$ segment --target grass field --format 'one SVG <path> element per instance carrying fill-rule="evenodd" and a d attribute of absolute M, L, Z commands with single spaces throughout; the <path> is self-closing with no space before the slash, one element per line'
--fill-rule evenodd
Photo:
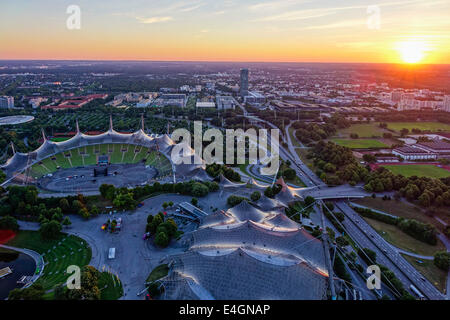
<path fill-rule="evenodd" d="M 56 138 L 51 138 L 50 140 L 54 142 L 61 142 L 71 139 L 68 137 L 58 137 Z"/>
<path fill-rule="evenodd" d="M 387 125 L 388 125 L 388 129 L 393 130 L 399 133 L 401 129 L 406 128 L 410 130 L 410 131 L 414 128 L 416 128 L 422 130 L 428 130 L 433 132 L 442 131 L 450 131 L 450 125 L 448 124 L 441 123 L 437 122 L 388 122 Z"/>
<path fill-rule="evenodd" d="M 373 139 L 332 139 L 330 140 L 337 144 L 352 149 L 361 149 L 380 148 L 388 148 L 389 146 L 377 140 Z"/>
<path fill-rule="evenodd" d="M 152 282 L 162 278 L 168 274 L 169 269 L 167 264 L 161 264 L 153 269 L 149 275 L 146 281 L 147 282 Z"/>
<path fill-rule="evenodd" d="M 450 171 L 440 168 L 434 165 L 424 164 L 412 164 L 410 165 L 382 165 L 387 169 L 396 174 L 400 174 L 406 177 L 416 176 L 420 176 L 433 178 L 444 178 L 450 176 Z"/>
<path fill-rule="evenodd" d="M 300 144 L 297 139 L 295 135 L 295 131 L 296 131 L 293 127 L 289 127 L 288 131 L 290 135 L 291 140 L 294 147 L 300 147 Z"/>
<path fill-rule="evenodd" d="M 382 200 L 382 198 L 378 198 L 366 197 L 366 198 L 354 200 L 352 201 L 364 206 L 385 212 L 396 216 L 401 217 L 408 219 L 415 219 L 424 223 L 428 223 L 433 225 L 442 231 L 443 225 L 432 217 L 425 215 L 424 211 L 419 207 L 404 201 L 397 201 L 393 200 L 387 201 Z M 444 221 L 450 224 L 450 210 L 445 208 L 440 208 L 436 210 L 436 213 L 434 214 Z"/>
<path fill-rule="evenodd" d="M 440 269 L 435 266 L 432 260 L 421 260 L 410 256 L 402 254 L 403 257 L 413 266 L 426 278 L 439 290 L 443 292 L 446 287 L 447 277 L 447 272 Z M 420 263 L 417 261 L 419 260 L 422 262 Z"/>
<path fill-rule="evenodd" d="M 401 249 L 414 253 L 427 256 L 432 256 L 438 251 L 446 250 L 442 242 L 438 240 L 438 244 L 434 246 L 425 243 L 421 241 L 415 239 L 403 232 L 398 228 L 394 225 L 384 223 L 377 220 L 367 218 L 363 217 L 365 221 L 367 221 L 386 241 Z"/>
<path fill-rule="evenodd" d="M 114 275 L 107 272 L 101 272 L 99 277 L 98 286 L 101 291 L 101 300 L 116 300 L 120 298 L 123 294 L 123 287 L 120 279 Z"/>
<path fill-rule="evenodd" d="M 339 131 L 339 135 L 343 135 L 347 137 L 349 137 L 351 133 L 356 133 L 359 137 L 364 138 L 378 137 L 382 137 L 384 132 L 389 132 L 379 127 L 379 123 L 371 123 L 369 124 L 356 124 L 352 125 L 348 128 L 343 129 Z"/>
<path fill-rule="evenodd" d="M 19 231 L 17 235 L 7 243 L 7 245 L 20 248 L 27 248 L 42 254 L 45 262 L 44 272 L 37 282 L 43 286 L 45 290 L 53 289 L 56 285 L 64 283 L 67 279 L 65 273 L 68 266 L 75 265 L 82 267 L 90 263 L 91 257 L 91 249 L 85 241 L 73 235 L 62 234 L 59 240 L 45 241 L 41 239 L 39 232 L 35 231 Z"/>

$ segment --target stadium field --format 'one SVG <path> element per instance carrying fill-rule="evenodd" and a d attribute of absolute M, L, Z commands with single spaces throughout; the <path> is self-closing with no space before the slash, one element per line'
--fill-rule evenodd
<path fill-rule="evenodd" d="M 70 159 L 73 167 L 79 167 L 83 166 L 83 161 L 82 157 L 79 152 L 81 150 L 79 149 L 75 149 L 70 151 L 71 155 Z"/>
<path fill-rule="evenodd" d="M 450 171 L 443 169 L 431 164 L 412 164 L 410 165 L 382 165 L 387 169 L 396 174 L 400 174 L 406 177 L 417 176 L 421 177 L 440 178 L 450 177 Z"/>
<path fill-rule="evenodd" d="M 135 156 L 133 160 L 133 163 L 138 163 L 142 161 L 147 155 L 148 148 L 140 147 L 142 148 L 138 149 L 139 151 Z"/>
<path fill-rule="evenodd" d="M 117 145 L 113 145 L 113 153 L 112 153 L 110 158 L 110 162 L 116 164 L 116 163 L 120 163 L 122 160 L 122 156 L 123 152 L 121 150 L 124 148 L 122 144 L 115 144 Z"/>
<path fill-rule="evenodd" d="M 64 153 L 60 153 L 56 155 L 55 156 L 57 165 L 62 168 L 65 169 L 70 168 L 72 167 L 70 163 L 66 157 L 65 158 Z"/>
<path fill-rule="evenodd" d="M 97 157 L 95 153 L 94 146 L 88 146 L 84 148 L 86 153 L 84 156 L 84 165 L 86 166 L 91 165 L 95 165 L 97 162 Z"/>
<path fill-rule="evenodd" d="M 377 140 L 373 139 L 331 139 L 331 141 L 332 141 L 339 145 L 350 148 L 351 149 L 362 149 L 381 148 L 388 148 L 389 146 Z"/>
<path fill-rule="evenodd" d="M 132 145 L 128 145 L 128 150 L 124 154 L 122 162 L 125 163 L 132 163 L 133 159 L 135 155 L 135 150 L 136 146 Z"/>
<path fill-rule="evenodd" d="M 97 146 L 93 145 L 74 149 L 60 153 L 45 159 L 40 162 L 35 164 L 31 167 L 30 174 L 31 177 L 39 179 L 50 173 L 56 172 L 58 167 L 64 169 L 88 166 L 97 164 L 97 155 L 109 155 L 111 164 L 137 164 L 145 159 L 145 163 L 156 168 L 162 177 L 171 173 L 172 169 L 171 163 L 164 155 L 160 154 L 156 151 L 143 147 L 133 145 L 115 144 L 105 144 Z M 70 157 L 65 157 L 65 155 L 70 155 Z"/>

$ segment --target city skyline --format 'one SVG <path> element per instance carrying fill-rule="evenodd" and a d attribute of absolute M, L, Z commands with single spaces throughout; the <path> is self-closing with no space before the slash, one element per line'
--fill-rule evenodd
<path fill-rule="evenodd" d="M 0 41 L 4 43 L 0 59 L 73 60 L 147 60 L 170 61 L 291 62 L 371 63 L 446 64 L 450 55 L 450 22 L 444 17 L 450 6 L 448 1 L 391 0 L 374 3 L 367 1 L 349 1 L 340 6 L 328 1 L 291 0 L 273 1 L 247 1 L 243 4 L 236 1 L 217 3 L 210 1 L 155 1 L 149 2 L 134 0 L 124 4 L 117 1 L 110 1 L 106 7 L 97 1 L 60 2 L 44 1 L 37 3 L 18 2 L 2 4 L 0 26 L 15 32 L 0 34 Z M 67 28 L 67 20 L 71 15 L 66 12 L 69 5 L 77 5 L 81 12 L 80 29 L 71 30 Z"/>

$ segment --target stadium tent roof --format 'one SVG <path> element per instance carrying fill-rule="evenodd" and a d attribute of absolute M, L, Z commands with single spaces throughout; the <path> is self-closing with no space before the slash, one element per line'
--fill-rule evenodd
<path fill-rule="evenodd" d="M 279 193 L 274 198 L 287 205 L 292 202 L 299 201 L 303 200 L 302 194 L 302 190 L 305 188 L 294 188 L 287 185 L 282 177 L 280 177 L 276 182 L 276 184 L 280 185 L 281 189 Z"/>
<path fill-rule="evenodd" d="M 324 248 L 320 240 L 316 239 L 294 222 L 289 219 L 282 213 L 264 212 L 244 201 L 225 212 L 221 211 L 202 218 L 200 228 L 183 236 L 182 244 L 187 248 L 185 253 L 170 256 L 165 259 L 170 268 L 169 275 L 161 280 L 165 290 L 164 299 L 234 299 L 238 300 L 257 299 L 303 299 L 310 300 L 326 298 L 328 272 L 326 270 Z"/>
<path fill-rule="evenodd" d="M 288 300 L 292 299 L 315 300 L 323 299 L 326 293 L 327 281 L 327 276 L 311 268 L 302 261 L 288 257 L 272 256 L 266 252 L 239 248 L 232 250 L 191 251 L 170 257 L 172 268 L 168 276 L 161 280 L 165 288 L 164 299 L 191 299 L 195 297 L 199 299 L 212 298 L 222 300 L 254 300 L 265 299 L 269 300 L 284 299 Z"/>
<path fill-rule="evenodd" d="M 227 213 L 223 211 L 217 211 L 217 212 L 204 217 L 201 220 L 201 224 L 198 228 L 204 228 L 213 226 L 224 225 L 237 222 L 234 217 Z"/>
<path fill-rule="evenodd" d="M 233 216 L 236 220 L 241 221 L 245 221 L 250 220 L 256 222 L 262 221 L 264 219 L 268 216 L 268 214 L 258 209 L 251 205 L 245 200 L 239 204 L 232 208 L 227 211 L 227 213 Z"/>
<path fill-rule="evenodd" d="M 219 179 L 219 185 L 223 187 L 224 188 L 237 188 L 242 187 L 246 185 L 245 183 L 239 183 L 233 182 L 228 179 L 222 174 L 220 174 Z"/>
<path fill-rule="evenodd" d="M 296 229 L 300 228 L 300 225 L 295 222 L 287 217 L 285 214 L 280 213 L 273 217 L 265 220 L 261 223 L 271 226 L 284 228 L 289 229 Z"/>
<path fill-rule="evenodd" d="M 264 195 L 255 203 L 261 210 L 266 211 L 270 211 L 288 207 L 287 205 L 275 199 L 272 199 Z"/>
<path fill-rule="evenodd" d="M 142 128 L 135 132 L 129 134 L 119 133 L 113 130 L 112 119 L 110 121 L 110 127 L 108 131 L 98 135 L 87 135 L 80 132 L 79 127 L 77 122 L 77 132 L 75 136 L 63 142 L 53 142 L 47 139 L 43 131 L 44 143 L 36 150 L 29 153 L 15 153 L 4 165 L 0 166 L 9 178 L 24 171 L 28 167 L 46 158 L 72 149 L 91 145 L 106 144 L 129 144 L 142 146 L 150 148 L 154 148 L 163 154 L 170 160 L 172 155 L 171 151 L 175 144 L 168 135 L 154 136 L 150 136 L 145 133 Z M 189 177 L 194 175 L 201 179 L 206 179 L 206 176 L 200 173 L 205 167 L 204 161 L 196 156 L 192 149 L 190 149 L 192 153 L 192 163 L 175 165 L 175 170 L 176 174 L 185 177 Z"/>
<path fill-rule="evenodd" d="M 265 189 L 270 186 L 270 184 L 259 182 L 254 179 L 255 178 L 251 178 L 247 181 L 247 185 L 257 188 L 261 189 Z"/>
<path fill-rule="evenodd" d="M 200 229 L 186 236 L 184 240 L 193 250 L 221 248 L 253 247 L 294 256 L 321 272 L 326 274 L 325 255 L 321 241 L 313 237 L 303 229 L 295 228 L 277 228 L 267 225 L 248 221 L 244 223 L 229 225 L 230 229 L 223 226 L 208 227 Z"/>

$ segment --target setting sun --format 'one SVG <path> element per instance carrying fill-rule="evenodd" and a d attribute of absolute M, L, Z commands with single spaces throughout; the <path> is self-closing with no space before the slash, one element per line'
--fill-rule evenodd
<path fill-rule="evenodd" d="M 405 41 L 407 42 L 402 42 L 398 44 L 398 50 L 400 54 L 401 58 L 404 63 L 418 63 L 422 61 L 425 55 L 425 51 L 427 51 L 427 46 L 424 42 L 418 41 Z"/>

